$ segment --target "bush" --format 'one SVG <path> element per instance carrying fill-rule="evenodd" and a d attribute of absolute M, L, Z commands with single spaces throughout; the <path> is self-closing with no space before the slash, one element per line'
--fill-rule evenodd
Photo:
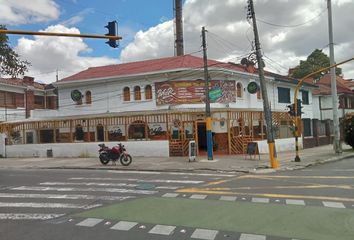
<path fill-rule="evenodd" d="M 342 121 L 342 124 L 344 132 L 344 138 L 345 142 L 349 145 L 354 149 L 354 115 L 353 113 L 349 113 L 347 114 L 346 114 Z"/>

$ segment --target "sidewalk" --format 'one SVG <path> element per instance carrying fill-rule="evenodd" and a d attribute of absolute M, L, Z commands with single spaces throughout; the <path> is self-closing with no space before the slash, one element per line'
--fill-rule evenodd
<path fill-rule="evenodd" d="M 269 158 L 268 154 L 262 154 L 259 161 L 258 156 L 252 156 L 251 160 L 249 156 L 241 155 L 232 155 L 214 156 L 214 160 L 209 161 L 206 156 L 198 156 L 196 162 L 189 162 L 187 157 L 133 157 L 133 161 L 131 165 L 126 168 L 119 163 L 116 165 L 109 164 L 105 166 L 101 164 L 97 158 L 6 158 L 0 159 L 0 169 L 53 169 L 57 168 L 72 169 L 86 169 L 125 170 L 165 171 L 208 171 L 231 172 L 243 172 L 250 173 L 269 172 L 273 171 L 270 167 Z M 339 157 L 334 153 L 332 145 L 328 145 L 309 149 L 300 150 L 300 154 L 301 162 L 294 162 L 295 155 L 295 151 L 287 152 L 282 152 L 278 153 L 279 170 L 291 170 L 304 168 L 312 165 L 339 160 L 352 157 L 354 158 L 354 151 L 350 151 L 350 146 L 343 144 L 343 152 Z"/>

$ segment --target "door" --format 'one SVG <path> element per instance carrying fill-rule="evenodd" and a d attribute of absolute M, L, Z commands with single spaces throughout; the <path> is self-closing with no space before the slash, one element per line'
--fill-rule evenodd
<path fill-rule="evenodd" d="M 207 146 L 206 131 L 206 124 L 205 122 L 201 122 L 197 124 L 198 132 L 198 149 L 202 151 L 206 151 L 207 150 Z"/>

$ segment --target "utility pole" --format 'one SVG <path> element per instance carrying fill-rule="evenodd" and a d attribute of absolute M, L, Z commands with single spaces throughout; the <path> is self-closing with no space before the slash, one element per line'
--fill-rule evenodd
<path fill-rule="evenodd" d="M 337 93 L 336 78 L 335 67 L 330 68 L 331 82 L 332 103 L 333 115 L 334 137 L 333 143 L 333 147 L 336 154 L 341 154 L 342 152 L 340 141 L 339 121 L 338 114 L 338 98 Z M 332 17 L 331 0 L 327 0 L 328 16 L 329 41 L 330 59 L 330 64 L 331 66 L 335 64 L 334 57 L 334 51 L 333 34 Z"/>
<path fill-rule="evenodd" d="M 176 55 L 179 56 L 184 55 L 183 33 L 183 27 L 182 8 L 182 0 L 174 0 L 175 4 L 174 8 L 175 18 L 175 24 L 176 28 L 175 37 L 175 45 Z"/>
<path fill-rule="evenodd" d="M 256 53 L 260 83 L 262 93 L 264 114 L 267 127 L 266 129 L 269 152 L 271 167 L 274 168 L 278 168 L 278 162 L 276 158 L 276 151 L 274 138 L 272 129 L 272 125 L 271 112 L 269 104 L 265 80 L 264 76 L 263 63 L 260 45 L 258 31 L 256 21 L 255 13 L 254 9 L 253 0 L 249 0 L 248 13 L 247 17 L 252 18 L 253 26 L 255 41 Z"/>
<path fill-rule="evenodd" d="M 205 31 L 206 33 L 205 27 L 202 27 L 202 41 L 203 53 L 204 69 L 205 89 L 205 94 L 206 114 L 206 122 L 207 142 L 207 146 L 208 160 L 213 160 L 213 151 L 212 132 L 212 122 L 210 108 L 209 86 L 209 77 L 208 70 L 207 57 L 206 38 Z"/>

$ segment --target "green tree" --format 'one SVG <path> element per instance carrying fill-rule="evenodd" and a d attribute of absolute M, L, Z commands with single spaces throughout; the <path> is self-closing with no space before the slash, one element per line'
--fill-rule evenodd
<path fill-rule="evenodd" d="M 330 66 L 330 60 L 328 56 L 321 51 L 323 50 L 316 49 L 307 57 L 306 61 L 300 61 L 300 65 L 297 66 L 291 76 L 295 78 L 301 78 L 309 74 L 319 70 L 326 67 Z M 313 78 L 319 78 L 323 75 L 329 72 L 331 70 L 327 70 L 320 73 L 314 75 Z M 340 75 L 342 72 L 341 68 L 336 68 L 336 75 Z"/>
<path fill-rule="evenodd" d="M 28 66 L 31 64 L 27 61 L 23 60 L 21 60 L 18 54 L 9 46 L 8 37 L 4 34 L 0 34 L 0 75 L 9 75 L 13 77 L 24 74 L 28 69 Z M 5 29 L 5 26 L 1 25 L 0 24 L 0 29 Z"/>

